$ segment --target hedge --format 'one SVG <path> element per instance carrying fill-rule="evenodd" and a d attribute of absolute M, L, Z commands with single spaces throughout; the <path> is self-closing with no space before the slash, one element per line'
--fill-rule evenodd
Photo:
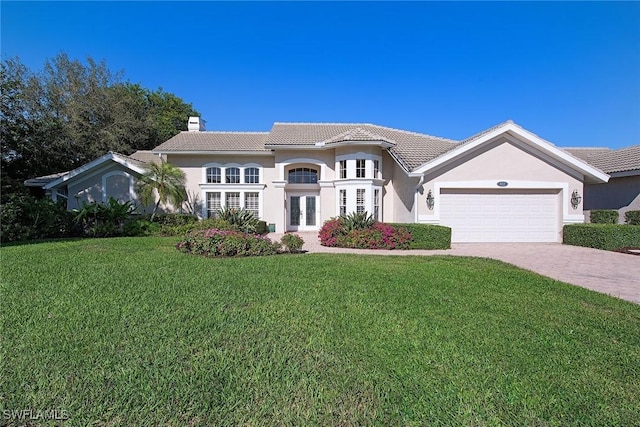
<path fill-rule="evenodd" d="M 393 223 L 389 225 L 404 227 L 412 236 L 412 240 L 408 249 L 451 249 L 451 228 L 437 225 L 412 223 Z"/>
<path fill-rule="evenodd" d="M 590 214 L 590 222 L 596 224 L 594 223 L 601 224 L 618 224 L 619 215 L 618 211 L 614 210 L 592 210 Z"/>
<path fill-rule="evenodd" d="M 588 247 L 599 249 L 608 250 L 614 250 L 629 247 L 640 247 L 640 225 L 608 224 L 570 224 L 563 227 L 563 244 Z"/>
<path fill-rule="evenodd" d="M 640 225 L 640 210 L 635 210 L 631 211 L 627 211 L 625 214 L 625 220 L 626 224 L 633 225 Z"/>

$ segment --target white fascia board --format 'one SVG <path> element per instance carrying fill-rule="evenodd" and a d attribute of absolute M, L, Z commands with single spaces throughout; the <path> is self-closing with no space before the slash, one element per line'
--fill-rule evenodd
<path fill-rule="evenodd" d="M 608 175 L 583 161 L 575 157 L 570 155 L 534 134 L 513 123 L 507 123 L 480 137 L 476 140 L 462 145 L 422 165 L 408 175 L 416 177 L 447 163 L 506 133 L 507 133 L 519 139 L 524 139 L 526 143 L 535 147 L 583 174 L 597 181 L 605 183 L 610 179 Z"/>
<path fill-rule="evenodd" d="M 81 174 L 89 171 L 106 162 L 111 160 L 116 162 L 139 174 L 144 174 L 144 169 L 121 157 L 113 153 L 108 153 L 73 170 L 51 182 L 43 187 L 46 190 L 51 189 Z"/>

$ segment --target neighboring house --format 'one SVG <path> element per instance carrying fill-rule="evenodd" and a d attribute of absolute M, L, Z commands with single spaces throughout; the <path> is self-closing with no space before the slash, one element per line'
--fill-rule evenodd
<path fill-rule="evenodd" d="M 54 200 L 65 199 L 69 210 L 80 208 L 83 202 L 105 202 L 111 197 L 120 201 L 139 201 L 135 191 L 135 185 L 136 181 L 144 171 L 145 165 L 149 162 L 160 162 L 160 157 L 150 151 L 138 151 L 129 156 L 113 152 L 108 153 L 71 171 L 25 180 L 26 187 L 40 188 Z"/>
<path fill-rule="evenodd" d="M 208 132 L 198 118 L 189 118 L 189 131 L 182 132 L 155 148 L 144 161 L 164 159 L 185 171 L 187 192 L 198 196 L 202 208 L 199 213 L 202 217 L 214 216 L 220 207 L 245 208 L 281 231 L 318 230 L 326 219 L 351 212 L 368 212 L 383 222 L 415 222 L 446 225 L 453 229 L 453 242 L 561 242 L 563 225 L 584 221 L 582 200 L 588 204 L 587 189 L 606 184 L 610 176 L 589 160 L 559 148 L 509 120 L 460 142 L 443 138 L 370 124 L 332 123 L 275 123 L 269 132 Z M 104 200 L 110 193 L 108 172 L 119 172 L 123 178 L 116 188 L 126 188 L 124 176 L 134 178 L 142 166 L 136 159 L 111 153 L 108 162 L 102 158 L 52 180 L 44 186 L 55 198 L 66 181 L 68 194 L 75 195 L 91 188 L 94 200 Z"/>
<path fill-rule="evenodd" d="M 601 209 L 611 209 L 618 210 L 620 214 L 619 221 L 624 223 L 624 213 L 629 210 L 640 210 L 640 144 L 616 150 L 611 150 L 607 148 L 569 148 L 565 150 L 595 166 L 609 175 L 611 179 L 605 184 L 586 184 L 584 190 L 584 203 L 585 215 L 588 220 L 590 210 Z"/>

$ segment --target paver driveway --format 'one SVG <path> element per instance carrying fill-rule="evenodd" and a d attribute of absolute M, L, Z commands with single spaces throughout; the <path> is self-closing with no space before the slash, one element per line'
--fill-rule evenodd
<path fill-rule="evenodd" d="M 640 304 L 640 256 L 619 253 L 553 243 L 483 243 L 453 244 L 451 250 L 413 250 L 409 251 L 385 250 L 364 250 L 324 247 L 320 245 L 316 233 L 306 232 L 299 233 L 305 242 L 303 249 L 310 252 L 406 255 L 442 255 L 486 257 L 500 260 L 560 281 L 580 286 Z M 278 241 L 282 234 L 273 234 L 268 236 Z"/>

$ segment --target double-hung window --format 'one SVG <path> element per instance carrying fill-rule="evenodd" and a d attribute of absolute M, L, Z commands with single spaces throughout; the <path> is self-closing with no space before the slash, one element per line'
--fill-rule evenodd
<path fill-rule="evenodd" d="M 366 176 L 366 163 L 365 159 L 356 159 L 356 178 L 365 178 Z"/>
<path fill-rule="evenodd" d="M 359 215 L 365 212 L 365 189 L 357 189 L 356 192 L 356 211 Z"/>
<path fill-rule="evenodd" d="M 340 160 L 339 163 L 339 173 L 340 179 L 346 179 L 347 177 L 347 161 L 345 160 Z"/>
<path fill-rule="evenodd" d="M 207 218 L 216 218 L 218 210 L 221 209 L 221 192 L 206 192 L 207 197 L 206 201 L 207 205 Z"/>

